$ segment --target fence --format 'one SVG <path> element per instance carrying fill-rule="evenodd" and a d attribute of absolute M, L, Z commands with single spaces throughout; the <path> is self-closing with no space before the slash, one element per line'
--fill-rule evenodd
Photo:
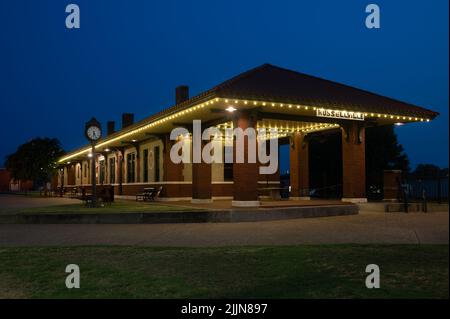
<path fill-rule="evenodd" d="M 408 197 L 412 199 L 423 199 L 424 194 L 427 200 L 431 200 L 440 202 L 443 201 L 448 201 L 448 177 L 442 177 L 444 178 L 426 179 L 412 179 L 407 182 L 408 188 Z"/>

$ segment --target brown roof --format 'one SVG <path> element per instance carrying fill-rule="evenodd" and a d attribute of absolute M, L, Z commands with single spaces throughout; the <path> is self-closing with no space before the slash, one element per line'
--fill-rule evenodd
<path fill-rule="evenodd" d="M 182 103 L 172 106 L 131 125 L 106 137 L 102 141 L 109 140 L 152 122 L 188 108 L 196 104 L 202 103 L 217 97 L 221 98 L 257 100 L 268 102 L 278 102 L 304 105 L 370 113 L 392 114 L 432 119 L 436 117 L 439 113 L 417 106 L 349 86 L 271 65 L 265 64 L 240 74 Z M 70 153 L 75 153 L 89 146 L 85 146 Z"/>
<path fill-rule="evenodd" d="M 263 64 L 222 83 L 203 94 L 212 93 L 219 97 L 261 100 L 270 102 L 274 101 L 320 107 L 325 107 L 337 109 L 345 109 L 355 111 L 404 115 L 435 118 L 439 113 L 424 108 L 342 84 L 267 64 Z"/>
<path fill-rule="evenodd" d="M 187 108 L 193 105 L 216 97 L 257 100 L 272 102 L 280 102 L 338 109 L 366 112 L 394 114 L 409 116 L 426 117 L 432 119 L 440 114 L 431 110 L 342 84 L 323 79 L 302 73 L 286 69 L 266 63 L 262 65 L 242 73 L 208 90 L 203 92 L 180 104 L 174 105 L 148 117 L 114 134 L 118 135 L 152 121 Z"/>

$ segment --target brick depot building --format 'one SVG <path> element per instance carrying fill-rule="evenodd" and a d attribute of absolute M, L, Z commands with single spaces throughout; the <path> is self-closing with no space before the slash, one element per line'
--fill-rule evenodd
<path fill-rule="evenodd" d="M 278 129 L 280 143 L 290 143 L 290 198 L 309 198 L 309 141 L 318 135 L 329 133 L 340 134 L 342 143 L 342 200 L 361 202 L 366 200 L 365 161 L 365 128 L 396 123 L 428 122 L 437 116 L 436 112 L 420 107 L 344 85 L 267 64 L 265 64 L 224 82 L 190 99 L 186 86 L 177 87 L 175 105 L 134 124 L 132 114 L 123 114 L 121 131 L 114 131 L 114 122 L 108 122 L 107 131 L 96 146 L 96 179 L 98 184 L 113 185 L 115 195 L 132 196 L 148 187 L 162 187 L 161 199 L 176 200 L 210 201 L 216 199 L 232 199 L 235 206 L 256 206 L 266 186 L 276 187 L 280 182 L 279 172 L 271 175 L 259 175 L 259 164 L 245 162 L 232 164 L 212 163 L 175 164 L 170 159 L 170 150 L 176 141 L 170 140 L 170 132 L 177 127 L 192 129 L 193 120 L 201 120 L 204 127 L 217 127 L 221 129 L 229 127 Z M 90 187 L 90 145 L 65 154 L 59 161 L 61 168 L 57 184 L 68 190 L 75 187 Z M 227 111 L 231 105 L 235 111 Z"/>

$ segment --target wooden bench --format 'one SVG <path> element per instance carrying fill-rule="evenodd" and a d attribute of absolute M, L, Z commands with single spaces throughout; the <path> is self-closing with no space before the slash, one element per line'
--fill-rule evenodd
<path fill-rule="evenodd" d="M 97 187 L 97 200 L 102 203 L 110 204 L 115 201 L 114 200 L 114 187 L 112 186 L 104 186 L 102 185 Z M 73 198 L 75 198 L 85 202 L 86 206 L 92 203 L 92 194 L 88 193 L 87 192 L 85 187 L 81 187 L 81 194 Z"/>
<path fill-rule="evenodd" d="M 144 188 L 144 191 L 141 193 L 136 194 L 136 201 L 140 201 L 138 200 L 145 201 L 150 200 L 154 201 L 157 197 L 158 198 L 162 190 L 162 186 L 158 187 L 160 188 L 148 187 L 150 188 Z"/>
<path fill-rule="evenodd" d="M 154 192 L 155 188 L 151 187 L 147 188 L 144 188 L 143 192 L 141 193 L 136 194 L 136 201 L 143 200 L 141 201 L 145 201 L 149 199 L 150 199 L 152 193 Z"/>

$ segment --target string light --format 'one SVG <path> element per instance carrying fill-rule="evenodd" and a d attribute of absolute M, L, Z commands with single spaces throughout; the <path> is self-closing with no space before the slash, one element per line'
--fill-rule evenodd
<path fill-rule="evenodd" d="M 205 105 L 212 105 L 221 100 L 228 104 L 228 99 L 215 98 L 180 111 L 167 115 L 165 118 L 157 120 L 127 132 L 122 133 L 118 136 L 111 138 L 97 144 L 95 147 L 100 148 L 110 144 L 116 142 L 154 127 L 165 123 L 169 120 L 173 120 L 183 115 L 192 113 L 205 107 Z M 392 114 L 370 113 L 370 117 L 386 118 L 395 119 L 393 118 L 411 121 L 431 122 L 429 118 L 408 117 L 401 115 Z M 88 147 L 70 154 L 58 160 L 59 163 L 63 163 L 75 157 L 88 154 L 91 148 Z M 250 102 L 257 106 L 259 102 L 263 107 L 270 104 L 273 108 L 278 104 L 280 108 L 284 108 L 284 104 L 280 103 L 260 101 L 253 101 L 243 100 L 243 102 L 246 106 Z M 301 110 L 300 105 L 296 105 L 296 110 Z M 235 98 L 234 102 L 237 104 L 241 101 Z M 289 109 L 292 109 L 293 104 L 288 104 Z M 309 110 L 309 106 L 304 106 L 304 110 Z M 312 107 L 313 111 L 317 110 L 317 107 Z M 364 113 L 365 116 L 368 116 L 368 113 Z M 307 130 L 314 130 L 311 128 Z"/>

